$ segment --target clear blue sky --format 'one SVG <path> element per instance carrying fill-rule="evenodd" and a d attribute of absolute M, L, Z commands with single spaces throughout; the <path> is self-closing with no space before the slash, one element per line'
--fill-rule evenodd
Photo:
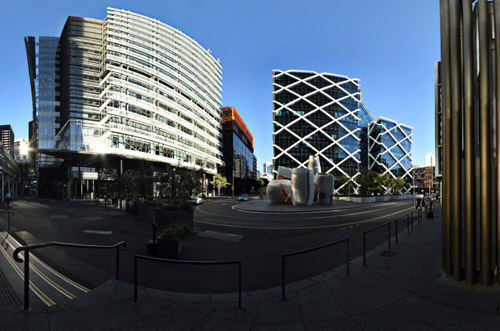
<path fill-rule="evenodd" d="M 272 69 L 294 69 L 333 73 L 361 79 L 364 102 L 374 117 L 384 116 L 413 127 L 413 164 L 423 165 L 425 152 L 434 152 L 434 64 L 440 57 L 439 26 L 439 0 L 404 1 L 398 0 L 264 0 L 242 1 L 228 0 L 104 1 L 100 0 L 30 1 L 18 0 L 3 3 L 0 15 L 0 31 L 2 48 L 0 59 L 0 124 L 12 124 L 16 138 L 28 138 L 28 123 L 32 118 L 31 97 L 23 36 L 59 36 L 67 16 L 79 16 L 103 19 L 106 15 L 106 6 L 128 10 L 155 18 L 182 31 L 206 48 L 211 48 L 213 57 L 220 58 L 223 69 L 223 106 L 235 106 L 255 138 L 255 151 L 261 172 L 263 162 L 272 162 Z"/>

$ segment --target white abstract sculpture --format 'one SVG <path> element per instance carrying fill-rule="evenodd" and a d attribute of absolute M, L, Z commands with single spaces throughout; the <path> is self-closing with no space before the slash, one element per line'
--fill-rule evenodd
<path fill-rule="evenodd" d="M 267 186 L 266 190 L 266 194 L 272 204 L 289 204 L 292 202 L 291 189 L 291 180 L 282 180 L 278 179 L 276 180 L 272 180 Z"/>
<path fill-rule="evenodd" d="M 319 157 L 317 156 L 310 155 L 308 161 L 308 169 L 312 170 L 314 175 L 321 172 L 321 168 L 319 160 Z"/>
<path fill-rule="evenodd" d="M 312 204 L 314 196 L 314 187 L 313 174 L 312 170 L 303 168 L 294 168 L 292 171 L 291 187 L 292 191 L 292 202 L 293 206 L 302 206 L 306 205 L 309 206 Z"/>
<path fill-rule="evenodd" d="M 318 200 L 319 204 L 324 205 L 330 205 L 333 203 L 334 185 L 334 178 L 331 174 L 325 173 L 317 173 L 314 177 L 314 185 L 318 193 Z"/>
<path fill-rule="evenodd" d="M 280 180 L 282 179 L 291 180 L 291 168 L 280 166 L 278 168 L 277 178 L 276 179 Z"/>

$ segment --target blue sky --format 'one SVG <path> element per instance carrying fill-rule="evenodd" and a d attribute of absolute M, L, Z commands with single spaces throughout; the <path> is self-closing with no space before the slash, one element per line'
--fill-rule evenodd
<path fill-rule="evenodd" d="M 413 127 L 413 164 L 424 165 L 424 153 L 434 152 L 434 64 L 440 57 L 439 26 L 439 0 L 406 1 L 396 0 L 266 0 L 240 1 L 228 0 L 104 1 L 100 0 L 32 1 L 17 0 L 4 3 L 0 15 L 0 35 L 2 47 L 0 54 L 0 124 L 12 124 L 16 138 L 28 138 L 28 123 L 32 118 L 31 96 L 23 36 L 59 36 L 67 16 L 79 16 L 104 19 L 107 6 L 131 11 L 155 18 L 182 31 L 206 48 L 211 48 L 213 57 L 220 58 L 223 69 L 223 106 L 235 106 L 255 138 L 255 151 L 261 172 L 263 163 L 272 161 L 272 69 L 286 70 L 293 69 L 333 73 L 360 79 L 364 102 L 374 117 L 384 116 Z"/>

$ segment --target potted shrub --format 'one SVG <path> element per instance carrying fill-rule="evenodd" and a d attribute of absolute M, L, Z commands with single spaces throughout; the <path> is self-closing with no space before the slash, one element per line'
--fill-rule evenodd
<path fill-rule="evenodd" d="M 158 238 L 157 251 L 158 257 L 172 259 L 177 259 L 181 251 L 184 238 L 189 234 L 189 227 L 185 224 L 171 224 L 162 230 L 162 232 Z"/>

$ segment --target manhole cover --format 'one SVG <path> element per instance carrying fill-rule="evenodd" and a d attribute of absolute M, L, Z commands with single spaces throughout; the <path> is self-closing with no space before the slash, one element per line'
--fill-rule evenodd
<path fill-rule="evenodd" d="M 395 256 L 395 253 L 391 251 L 386 251 L 388 250 L 384 251 L 380 254 L 382 256 L 391 257 Z"/>

